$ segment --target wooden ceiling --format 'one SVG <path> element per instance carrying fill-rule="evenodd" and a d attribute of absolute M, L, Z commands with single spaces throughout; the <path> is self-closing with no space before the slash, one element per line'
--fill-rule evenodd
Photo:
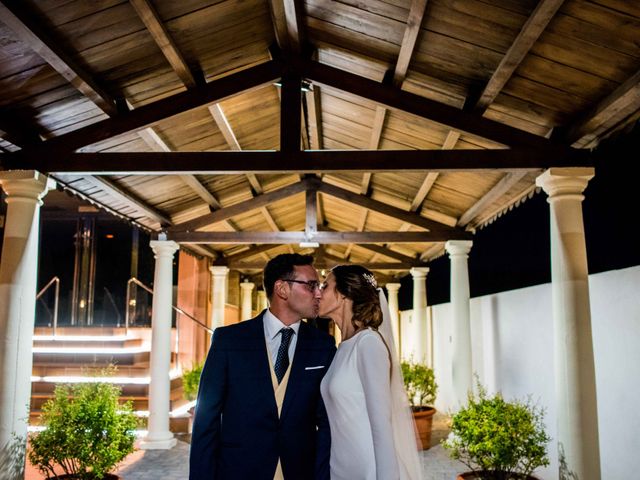
<path fill-rule="evenodd" d="M 138 225 L 180 242 L 185 248 L 241 270 L 260 268 L 266 259 L 284 251 L 315 252 L 319 267 L 352 260 L 393 276 L 441 255 L 447 239 L 472 239 L 475 231 L 535 193 L 535 177 L 551 166 L 592 166 L 590 151 L 602 139 L 636 121 L 640 112 L 640 3 L 621 0 L 366 0 L 226 0 L 0 0 L 0 168 L 48 171 L 67 190 L 122 215 Z M 310 240 L 322 244 L 316 250 L 299 245 Z"/>

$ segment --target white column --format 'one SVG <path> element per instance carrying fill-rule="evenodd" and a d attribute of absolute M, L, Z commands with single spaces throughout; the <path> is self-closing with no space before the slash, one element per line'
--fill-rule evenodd
<path fill-rule="evenodd" d="M 472 390 L 473 381 L 470 324 L 470 294 L 468 270 L 468 254 L 472 245 L 472 241 L 448 241 L 444 246 L 449 255 L 451 264 L 450 293 L 453 317 L 452 354 L 452 381 L 454 396 L 458 406 L 465 404 L 468 392 Z"/>
<path fill-rule="evenodd" d="M 211 266 L 210 270 L 212 274 L 212 312 L 210 329 L 214 330 L 216 328 L 224 325 L 224 319 L 226 299 L 228 275 L 229 269 L 225 266 Z"/>
<path fill-rule="evenodd" d="M 1 469 L 7 473 L 7 478 L 22 478 L 24 467 L 24 457 L 31 391 L 32 349 L 35 314 L 35 302 L 37 278 L 39 223 L 39 212 L 43 196 L 56 185 L 52 180 L 36 171 L 2 171 L 0 175 L 0 183 L 7 196 L 7 210 L 0 268 L 0 461 Z"/>
<path fill-rule="evenodd" d="M 412 268 L 410 272 L 413 278 L 413 300 L 412 325 L 414 342 L 413 343 L 413 350 L 409 356 L 415 362 L 426 364 L 427 358 L 427 345 L 428 341 L 427 332 L 427 305 L 426 282 L 426 276 L 430 269 L 426 267 L 419 267 L 417 268 Z"/>
<path fill-rule="evenodd" d="M 395 348 L 399 358 L 402 358 L 400 340 L 398 294 L 401 284 L 399 283 L 387 283 L 386 287 L 388 294 L 388 304 L 390 312 L 392 332 L 393 331 Z"/>
<path fill-rule="evenodd" d="M 536 182 L 549 196 L 551 227 L 552 296 L 554 331 L 555 375 L 557 410 L 557 436 L 560 465 L 560 478 L 578 478 L 582 480 L 600 480 L 600 462 L 594 356 L 591 324 L 587 260 L 582 211 L 583 192 L 594 173 L 593 168 L 551 168 L 537 178 Z"/>
<path fill-rule="evenodd" d="M 266 293 L 264 290 L 258 290 L 257 295 L 257 311 L 260 312 L 267 308 L 268 308 L 268 301 Z"/>
<path fill-rule="evenodd" d="M 252 318 L 252 294 L 255 284 L 251 282 L 240 282 L 241 292 L 241 321 L 247 320 Z"/>
<path fill-rule="evenodd" d="M 170 379 L 169 375 L 171 360 L 171 329 L 173 265 L 173 256 L 180 246 L 173 241 L 160 240 L 149 242 L 154 252 L 156 261 L 155 265 L 152 319 L 152 334 L 150 370 L 148 434 L 141 443 L 140 448 L 145 449 L 169 449 L 176 445 L 176 440 L 169 429 L 170 395 Z"/>

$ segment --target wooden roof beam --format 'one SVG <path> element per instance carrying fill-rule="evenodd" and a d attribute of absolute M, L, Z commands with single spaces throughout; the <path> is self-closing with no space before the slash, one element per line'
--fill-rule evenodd
<path fill-rule="evenodd" d="M 315 135 L 310 135 L 310 144 L 312 149 L 317 150 L 323 149 L 323 132 L 322 121 L 321 98 L 321 87 L 317 85 L 313 85 L 311 89 L 306 92 L 307 107 L 309 118 L 309 129 L 315 133 Z"/>
<path fill-rule="evenodd" d="M 167 235 L 168 240 L 173 240 L 179 243 L 189 244 L 193 243 L 206 244 L 296 244 L 303 242 L 314 241 L 321 244 L 368 243 L 419 243 L 440 242 L 454 239 L 459 240 L 467 240 L 472 238 L 471 234 L 462 230 L 423 232 L 338 232 L 319 231 L 311 240 L 301 231 L 271 232 L 193 232 L 177 231 L 170 229 Z"/>
<path fill-rule="evenodd" d="M 493 187 L 488 192 L 466 211 L 461 216 L 456 225 L 463 228 L 467 225 L 486 208 L 503 195 L 526 175 L 526 172 L 509 172 Z"/>
<path fill-rule="evenodd" d="M 568 151 L 570 147 L 533 134 L 459 109 L 415 94 L 400 90 L 343 70 L 310 60 L 298 59 L 296 63 L 303 76 L 315 82 L 335 88 L 373 101 L 390 108 L 399 110 L 428 119 L 471 134 L 480 136 L 508 146 L 517 146 L 534 148 L 556 154 Z"/>
<path fill-rule="evenodd" d="M 408 263 L 416 262 L 416 258 L 406 255 L 400 253 L 392 250 L 386 247 L 374 244 L 364 244 L 362 245 L 358 245 L 362 248 L 369 250 L 377 254 L 392 258 L 401 262 Z"/>
<path fill-rule="evenodd" d="M 49 154 L 55 151 L 71 152 L 76 149 L 129 131 L 142 129 L 164 119 L 189 111 L 207 104 L 217 102 L 243 92 L 269 84 L 281 77 L 281 63 L 276 61 L 269 61 L 218 79 L 192 89 L 137 108 L 132 111 L 120 114 L 117 118 L 107 119 L 50 139 L 32 150 Z"/>
<path fill-rule="evenodd" d="M 364 231 L 365 226 L 369 211 L 368 209 L 364 208 L 362 214 L 360 218 L 357 226 L 356 231 L 360 232 Z M 353 243 L 352 243 L 348 245 L 346 250 L 344 254 L 345 259 L 349 260 L 348 259 L 350 255 L 354 245 Z"/>
<path fill-rule="evenodd" d="M 232 205 L 210 213 L 192 220 L 176 225 L 171 229 L 174 231 L 190 231 L 214 223 L 228 219 L 236 215 L 260 208 L 274 202 L 290 197 L 306 190 L 308 185 L 307 181 L 301 181 L 274 191 L 258 195 L 249 200 Z"/>
<path fill-rule="evenodd" d="M 477 112 L 484 112 L 488 106 L 492 103 L 545 29 L 565 0 L 541 0 L 531 15 L 527 20 L 516 38 L 473 105 L 468 106 Z"/>
<path fill-rule="evenodd" d="M 405 30 L 393 77 L 393 85 L 397 87 L 401 86 L 406 76 L 411 58 L 413 54 L 426 9 L 427 0 L 413 0 L 411 5 L 407 22 L 407 26 Z"/>
<path fill-rule="evenodd" d="M 61 48 L 61 43 L 54 40 L 37 22 L 34 13 L 28 10 L 23 1 L 9 0 L 0 0 L 0 17 L 3 23 L 9 27 L 21 41 L 28 46 L 78 90 L 109 116 L 115 116 L 118 112 L 116 103 L 112 97 L 98 85 L 88 73 L 84 71 L 70 55 Z"/>
<path fill-rule="evenodd" d="M 157 222 L 163 227 L 172 226 L 173 222 L 169 217 L 160 211 L 149 205 L 143 200 L 132 193 L 127 191 L 112 180 L 105 177 L 85 176 L 84 179 L 95 187 L 107 193 L 107 194 L 124 203 L 128 206 L 138 211 Z"/>
<path fill-rule="evenodd" d="M 290 153 L 300 152 L 301 136 L 301 78 L 298 74 L 290 72 L 286 72 L 282 75 L 281 84 L 281 101 L 280 124 L 280 151 Z"/>
<path fill-rule="evenodd" d="M 231 150 L 238 151 L 242 150 L 242 149 L 236 137 L 220 104 L 218 103 L 209 106 L 208 108 L 214 120 L 224 137 Z M 256 194 L 260 194 L 263 193 L 263 188 L 255 174 L 247 173 L 246 176 L 251 186 Z"/>
<path fill-rule="evenodd" d="M 378 151 L 340 150 L 331 151 L 327 150 L 286 153 L 277 151 L 240 151 L 177 152 L 155 153 L 151 152 L 75 153 L 49 152 L 46 156 L 33 151 L 20 151 L 7 154 L 3 160 L 7 168 L 34 169 L 44 172 L 99 174 L 105 175 L 118 173 L 137 174 L 159 173 L 225 174 L 252 173 L 301 173 L 412 171 L 429 171 L 434 172 L 500 170 L 505 171 L 522 170 L 533 171 L 553 167 L 574 167 L 593 166 L 591 151 L 574 149 L 551 155 L 547 152 L 529 148 L 515 148 L 496 150 L 382 150 Z"/>
<path fill-rule="evenodd" d="M 638 71 L 613 92 L 599 103 L 590 111 L 577 121 L 565 132 L 554 132 L 554 137 L 558 136 L 569 143 L 587 144 L 610 128 L 613 124 L 617 124 L 636 112 L 640 109 L 640 71 Z"/>
<path fill-rule="evenodd" d="M 454 235 L 458 233 L 457 228 L 451 227 L 426 218 L 414 213 L 403 210 L 372 199 L 363 195 L 358 194 L 323 182 L 319 186 L 319 191 L 343 200 L 377 212 L 429 230 L 433 232 L 438 231 L 448 232 Z"/>
<path fill-rule="evenodd" d="M 204 84 L 204 79 L 201 73 L 196 74 L 189 66 L 167 30 L 157 12 L 149 0 L 129 0 L 132 6 L 144 24 L 170 65 L 187 88 L 193 88 L 199 84 Z"/>
<path fill-rule="evenodd" d="M 379 263 L 359 263 L 359 264 L 370 270 L 408 270 L 414 267 L 426 266 L 425 263 L 416 261 L 411 263 L 377 262 Z M 345 262 L 338 259 L 325 257 L 318 260 L 314 261 L 313 266 L 317 269 L 330 269 L 337 265 L 343 264 Z M 244 269 L 264 269 L 264 262 L 238 262 L 236 263 L 228 264 L 229 267 L 237 270 Z"/>
<path fill-rule="evenodd" d="M 294 0 L 270 0 L 269 4 L 277 43 L 281 50 L 285 52 L 291 52 L 295 54 L 300 54 L 303 48 L 304 36 L 302 28 L 302 6 L 301 2 Z"/>

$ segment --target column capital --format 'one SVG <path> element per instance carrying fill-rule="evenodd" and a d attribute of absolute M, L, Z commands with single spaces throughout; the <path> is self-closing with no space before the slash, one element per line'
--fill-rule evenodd
<path fill-rule="evenodd" d="M 7 201 L 9 203 L 15 199 L 29 200 L 40 203 L 48 191 L 55 188 L 56 182 L 52 179 L 38 171 L 32 170 L 11 170 L 9 171 L 0 171 L 0 184 L 8 196 Z"/>
<path fill-rule="evenodd" d="M 227 276 L 230 270 L 228 267 L 224 266 L 210 266 L 209 269 L 213 276 L 216 277 L 222 277 Z"/>
<path fill-rule="evenodd" d="M 410 269 L 411 276 L 412 274 L 413 279 L 421 278 L 425 278 L 428 273 L 430 269 L 429 267 L 414 267 Z"/>
<path fill-rule="evenodd" d="M 572 168 L 550 168 L 536 178 L 536 185 L 543 188 L 548 195 L 550 200 L 556 197 L 563 196 L 576 196 L 579 201 L 583 199 L 582 193 L 587 186 L 588 182 L 594 175 L 594 168 L 588 167 L 576 167 Z"/>
<path fill-rule="evenodd" d="M 173 256 L 175 252 L 179 249 L 179 244 L 173 241 L 161 240 L 150 240 L 150 245 L 156 257 L 156 258 L 164 256 Z"/>
<path fill-rule="evenodd" d="M 255 284 L 251 282 L 242 282 L 241 281 L 240 286 L 243 290 L 249 291 L 252 291 L 255 286 Z"/>
<path fill-rule="evenodd" d="M 400 283 L 387 283 L 385 286 L 388 292 L 396 292 L 400 289 L 401 285 Z"/>
<path fill-rule="evenodd" d="M 445 243 L 445 249 L 450 256 L 454 256 L 462 255 L 467 256 L 473 244 L 472 240 L 450 240 Z"/>

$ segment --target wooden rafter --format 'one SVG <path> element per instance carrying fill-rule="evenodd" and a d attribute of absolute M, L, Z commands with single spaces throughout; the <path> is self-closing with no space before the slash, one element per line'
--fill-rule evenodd
<path fill-rule="evenodd" d="M 291 173 L 343 172 L 424 171 L 441 172 L 460 171 L 499 170 L 503 171 L 520 170 L 532 171 L 552 167 L 571 167 L 594 166 L 590 151 L 571 149 L 550 156 L 547 152 L 529 148 L 515 148 L 499 150 L 428 150 L 332 151 L 328 150 L 296 152 L 262 151 L 249 151 L 167 152 L 162 154 L 147 152 L 95 153 L 71 153 L 51 152 L 45 156 L 32 151 L 12 152 L 4 161 L 8 168 L 36 169 L 45 172 L 104 174 L 117 173 L 137 174 L 152 173 L 234 174 L 243 173 L 280 173 L 287 170 Z"/>
<path fill-rule="evenodd" d="M 466 211 L 462 214 L 457 224 L 459 227 L 463 227 L 468 224 L 488 206 L 498 199 L 523 178 L 526 174 L 526 172 L 509 172 L 490 190 Z"/>
<path fill-rule="evenodd" d="M 377 106 L 374 118 L 369 144 L 369 150 L 378 150 L 380 140 L 386 115 L 386 109 L 383 107 Z M 363 176 L 361 187 L 361 194 L 366 195 L 370 192 L 369 191 L 372 174 L 371 172 L 366 172 Z"/>
<path fill-rule="evenodd" d="M 203 83 L 203 78 L 199 79 L 189 66 L 167 30 L 155 9 L 149 0 L 130 0 L 131 4 L 144 24 L 170 65 L 187 88 L 193 88 L 199 83 Z"/>
<path fill-rule="evenodd" d="M 378 245 L 372 244 L 364 244 L 359 247 L 375 252 L 380 255 L 382 255 L 406 263 L 416 262 L 416 258 L 394 251 L 386 247 Z"/>
<path fill-rule="evenodd" d="M 284 152 L 291 153 L 300 151 L 301 135 L 301 77 L 297 74 L 288 72 L 283 74 L 281 82 L 281 103 L 280 126 L 280 150 Z"/>
<path fill-rule="evenodd" d="M 149 205 L 143 200 L 132 193 L 127 191 L 112 180 L 104 177 L 85 176 L 84 179 L 95 187 L 104 191 L 111 196 L 124 203 L 128 206 L 142 213 L 146 216 L 158 222 L 163 226 L 169 226 L 173 225 L 173 221 L 166 215 L 160 211 Z"/>
<path fill-rule="evenodd" d="M 213 223 L 228 219 L 238 214 L 260 208 L 274 202 L 290 197 L 307 189 L 307 181 L 301 181 L 274 191 L 258 195 L 249 200 L 229 206 L 181 224 L 176 225 L 172 230 L 181 231 L 185 231 L 194 230 Z"/>
<path fill-rule="evenodd" d="M 208 108 L 213 118 L 224 137 L 231 150 L 240 151 L 242 149 L 236 137 L 220 104 L 218 103 L 209 106 Z M 251 186 L 256 194 L 259 194 L 263 193 L 263 188 L 255 174 L 247 173 L 246 176 Z"/>
<path fill-rule="evenodd" d="M 613 125 L 620 122 L 640 109 L 640 71 L 638 71 L 613 92 L 599 103 L 590 111 L 572 125 L 563 138 L 569 143 L 577 143 L 586 144 L 604 132 Z"/>
<path fill-rule="evenodd" d="M 310 60 L 301 60 L 297 62 L 303 76 L 315 82 L 325 85 L 371 100 L 387 107 L 403 111 L 447 125 L 452 128 L 474 134 L 508 146 L 515 146 L 530 147 L 551 152 L 555 154 L 570 149 L 567 145 L 562 145 L 528 132 L 514 128 L 496 121 L 480 117 L 472 113 L 411 93 L 394 88 L 352 73 Z"/>
<path fill-rule="evenodd" d="M 0 5 L 0 17 L 3 23 L 9 27 L 20 40 L 28 46 L 78 90 L 109 116 L 114 116 L 118 113 L 114 99 L 94 81 L 92 77 L 73 59 L 71 55 L 63 50 L 60 42 L 56 41 L 37 23 L 35 15 L 26 9 L 24 2 L 8 0 L 1 0 Z"/>
<path fill-rule="evenodd" d="M 364 231 L 365 226 L 369 211 L 368 209 L 364 208 L 355 231 L 361 232 Z M 344 255 L 345 259 L 348 259 L 350 255 L 354 245 L 352 243 L 347 246 L 346 252 L 345 250 Z"/>
<path fill-rule="evenodd" d="M 397 87 L 401 86 L 406 76 L 411 58 L 413 54 L 424 15 L 426 10 L 427 0 L 413 0 L 410 9 L 404 34 L 393 77 L 393 84 Z"/>
<path fill-rule="evenodd" d="M 426 263 L 415 261 L 417 262 L 407 263 L 399 262 L 359 263 L 359 264 L 370 270 L 394 270 L 401 271 L 408 270 L 414 267 L 426 266 Z M 317 269 L 329 269 L 345 262 L 334 258 L 324 256 L 319 259 L 314 261 L 313 266 Z M 256 269 L 264 269 L 264 262 L 235 262 L 226 264 L 228 267 L 239 270 L 245 269 L 249 270 Z"/>
<path fill-rule="evenodd" d="M 494 100 L 515 71 L 544 30 L 564 1 L 565 0 L 542 0 L 538 4 L 498 66 L 482 92 L 473 106 L 476 111 L 483 112 Z"/>
<path fill-rule="evenodd" d="M 305 198 L 305 233 L 308 238 L 312 238 L 318 230 L 317 209 L 317 190 L 314 188 L 310 188 L 306 191 Z"/>
<path fill-rule="evenodd" d="M 40 152 L 45 151 L 49 153 L 55 151 L 70 152 L 80 147 L 113 137 L 122 133 L 145 128 L 161 120 L 211 103 L 218 102 L 242 92 L 261 87 L 271 83 L 279 78 L 281 74 L 281 64 L 276 61 L 269 61 L 258 65 L 218 79 L 186 91 L 140 107 L 132 111 L 120 114 L 115 118 L 107 119 L 50 139 L 37 148 L 31 149 Z"/>
<path fill-rule="evenodd" d="M 303 40 L 303 36 L 301 16 L 301 4 L 295 0 L 269 0 L 269 4 L 277 42 L 281 50 L 285 52 L 291 52 L 298 55 L 302 50 Z"/>
<path fill-rule="evenodd" d="M 426 232 L 336 232 L 318 231 L 313 239 L 309 239 L 304 232 L 289 231 L 285 232 L 251 232 L 247 231 L 239 232 L 195 232 L 173 231 L 169 228 L 168 239 L 187 244 L 193 243 L 210 244 L 298 244 L 302 242 L 314 241 L 323 244 L 354 243 L 413 243 L 440 242 L 450 240 L 466 240 L 472 238 L 471 234 L 462 230 L 457 230 Z"/>
<path fill-rule="evenodd" d="M 323 149 L 323 134 L 322 121 L 321 98 L 321 87 L 314 85 L 306 94 L 307 105 L 309 120 L 309 126 L 310 130 L 314 131 L 315 135 L 310 135 L 310 140 L 311 148 L 317 150 Z"/>

